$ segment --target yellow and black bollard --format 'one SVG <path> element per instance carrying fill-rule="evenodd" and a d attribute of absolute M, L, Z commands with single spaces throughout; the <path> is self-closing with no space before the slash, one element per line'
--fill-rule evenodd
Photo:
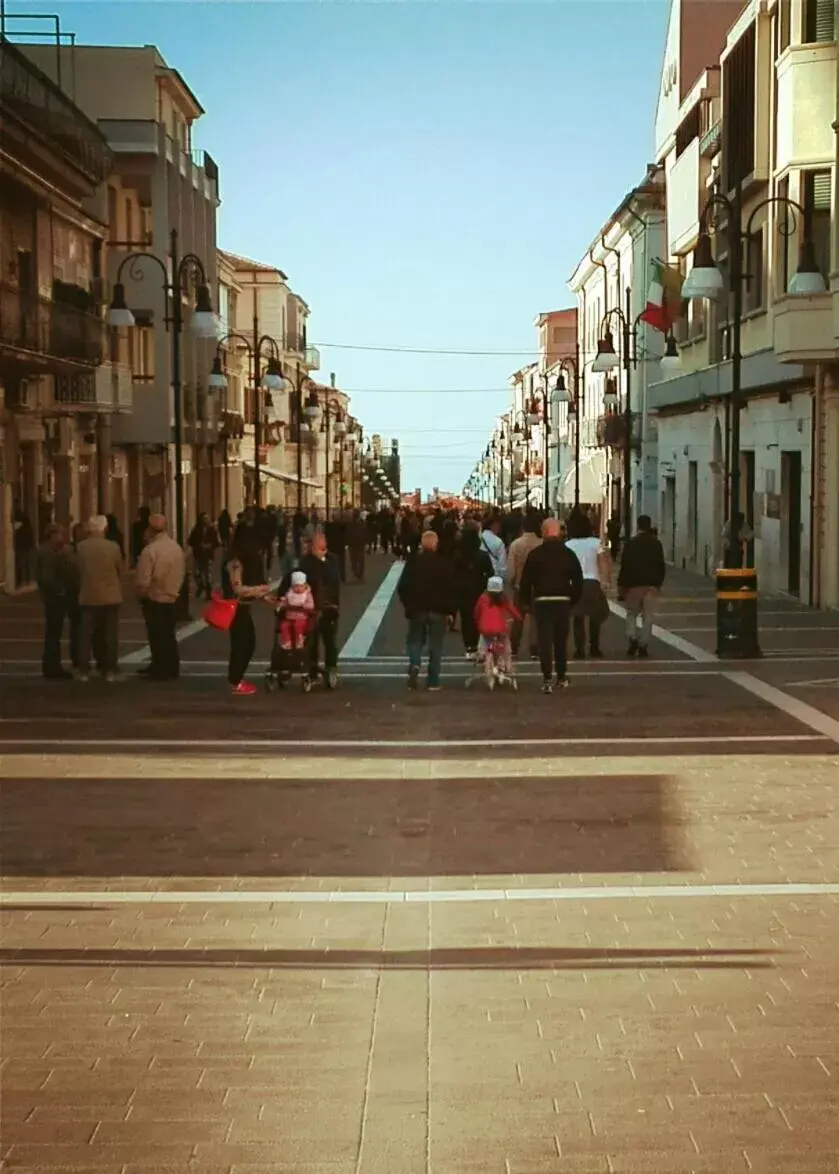
<path fill-rule="evenodd" d="M 753 569 L 719 569 L 716 573 L 717 627 L 717 656 L 721 658 L 758 658 L 762 656 L 758 635 L 758 605 L 757 572 Z"/>

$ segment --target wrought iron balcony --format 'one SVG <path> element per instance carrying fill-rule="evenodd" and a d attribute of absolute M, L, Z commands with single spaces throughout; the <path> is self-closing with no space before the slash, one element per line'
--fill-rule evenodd
<path fill-rule="evenodd" d="M 105 354 L 106 328 L 104 321 L 96 315 L 39 295 L 26 295 L 18 288 L 3 283 L 0 287 L 0 348 L 19 352 L 23 359 L 30 358 L 35 369 L 64 371 L 79 366 L 90 368 L 99 366 Z"/>
<path fill-rule="evenodd" d="M 129 367 L 115 363 L 105 363 L 94 371 L 71 374 L 56 374 L 54 378 L 54 404 L 57 410 L 110 413 L 131 410 L 133 399 L 133 377 Z"/>
<path fill-rule="evenodd" d="M 86 117 L 64 92 L 43 73 L 18 49 L 7 40 L 0 40 L 0 119 L 14 118 L 29 130 L 48 142 L 56 152 L 64 157 L 94 184 L 100 183 L 111 170 L 111 154 L 105 138 L 96 125 Z"/>

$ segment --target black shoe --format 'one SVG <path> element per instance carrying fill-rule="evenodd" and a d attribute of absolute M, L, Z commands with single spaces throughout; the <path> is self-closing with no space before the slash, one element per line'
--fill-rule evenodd
<path fill-rule="evenodd" d="M 647 646 L 643 644 L 639 644 L 637 652 L 639 658 L 649 658 L 649 652 Z"/>
<path fill-rule="evenodd" d="M 634 640 L 630 640 L 627 649 L 626 657 L 635 657 L 638 652 L 639 648 L 637 640 L 632 639 Z"/>
<path fill-rule="evenodd" d="M 419 682 L 419 669 L 413 665 L 409 670 L 408 679 L 408 687 L 412 690 L 416 690 Z"/>
<path fill-rule="evenodd" d="M 589 657 L 596 659 L 600 659 L 604 657 L 602 650 L 598 647 L 594 647 L 589 650 Z"/>

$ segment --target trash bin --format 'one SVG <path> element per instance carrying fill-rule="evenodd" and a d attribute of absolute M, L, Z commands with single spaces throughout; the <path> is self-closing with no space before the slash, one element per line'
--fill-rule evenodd
<path fill-rule="evenodd" d="M 762 655 L 759 645 L 758 632 L 758 605 L 757 572 L 753 569 L 739 568 L 735 569 L 718 569 L 716 574 L 717 624 L 717 656 L 721 658 L 756 658 Z"/>

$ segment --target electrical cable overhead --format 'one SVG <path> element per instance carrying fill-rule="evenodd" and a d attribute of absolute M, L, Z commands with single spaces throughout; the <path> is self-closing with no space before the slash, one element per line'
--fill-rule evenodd
<path fill-rule="evenodd" d="M 442 348 L 426 348 L 403 346 L 389 346 L 322 342 L 318 341 L 311 344 L 317 349 L 334 349 L 373 352 L 441 355 L 458 356 L 528 356 L 532 358 L 538 358 L 541 353 L 537 350 L 487 350 L 479 349 L 465 350 Z"/>

